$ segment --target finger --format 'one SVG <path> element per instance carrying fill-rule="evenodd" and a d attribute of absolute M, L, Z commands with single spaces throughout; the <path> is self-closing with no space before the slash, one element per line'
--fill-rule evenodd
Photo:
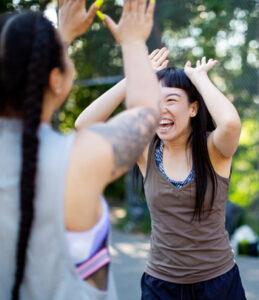
<path fill-rule="evenodd" d="M 201 62 L 201 64 L 206 64 L 206 58 L 207 57 L 203 56 Z"/>
<path fill-rule="evenodd" d="M 145 15 L 146 5 L 146 0 L 139 0 L 138 3 L 138 14 L 139 16 L 143 16 Z"/>
<path fill-rule="evenodd" d="M 138 12 L 138 0 L 130 0 L 130 8 L 132 13 L 137 14 Z"/>
<path fill-rule="evenodd" d="M 211 62 L 212 68 L 219 62 L 217 60 L 213 60 L 213 61 Z"/>
<path fill-rule="evenodd" d="M 164 48 L 159 49 L 159 55 L 161 55 L 167 50 L 166 47 L 162 47 Z"/>
<path fill-rule="evenodd" d="M 64 0 L 58 0 L 58 7 L 62 7 L 64 3 Z"/>
<path fill-rule="evenodd" d="M 122 16 L 124 16 L 124 15 L 129 13 L 131 10 L 131 1 L 129 0 L 124 0 L 123 11 L 122 12 Z"/>
<path fill-rule="evenodd" d="M 102 6 L 103 2 L 103 1 L 104 0 L 96 0 L 94 4 L 95 4 L 95 8 L 96 6 L 99 10 L 101 6 Z"/>
<path fill-rule="evenodd" d="M 99 10 L 98 10 L 96 14 L 97 17 L 102 21 L 106 20 L 105 19 L 105 17 L 103 13 Z"/>
<path fill-rule="evenodd" d="M 160 49 L 159 49 L 158 53 L 155 55 L 154 60 L 157 61 L 159 60 L 166 50 L 166 48 L 164 47 Z"/>
<path fill-rule="evenodd" d="M 208 63 L 212 62 L 213 60 L 211 57 L 208 61 Z"/>
<path fill-rule="evenodd" d="M 169 60 L 165 60 L 161 65 L 161 68 L 159 69 L 165 69 L 167 66 L 169 62 Z"/>
<path fill-rule="evenodd" d="M 160 64 L 168 57 L 169 53 L 169 51 L 164 51 L 161 55 L 161 57 L 156 61 Z"/>
<path fill-rule="evenodd" d="M 148 58 L 152 60 L 156 54 L 161 50 L 159 49 L 155 49 L 154 52 L 153 50 L 149 56 L 150 57 Z"/>
<path fill-rule="evenodd" d="M 191 67 L 191 65 L 192 65 L 190 61 L 187 61 L 184 67 Z"/>
<path fill-rule="evenodd" d="M 146 13 L 146 17 L 149 21 L 149 19 L 153 19 L 154 12 L 156 3 L 154 0 L 150 0 L 147 7 Z"/>
<path fill-rule="evenodd" d="M 105 23 L 107 27 L 110 31 L 115 38 L 116 33 L 115 35 L 115 33 L 117 24 L 107 15 L 103 14 L 104 16 L 104 23 Z"/>
<path fill-rule="evenodd" d="M 196 67 L 199 67 L 201 63 L 200 60 L 197 60 L 196 65 Z"/>
<path fill-rule="evenodd" d="M 88 28 L 91 24 L 92 23 L 97 11 L 98 11 L 98 9 L 95 5 L 95 3 L 92 3 L 92 4 L 89 9 L 86 15 L 85 20 L 85 26 L 88 26 Z"/>

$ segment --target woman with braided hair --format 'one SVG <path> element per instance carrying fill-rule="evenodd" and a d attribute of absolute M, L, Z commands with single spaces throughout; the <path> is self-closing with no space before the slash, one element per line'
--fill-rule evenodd
<path fill-rule="evenodd" d="M 73 82 L 73 65 L 67 55 L 66 46 L 62 41 L 69 43 L 88 29 L 98 8 L 94 3 L 87 12 L 83 0 L 62 0 L 60 4 L 60 33 L 40 13 L 30 12 L 0 16 L 0 192 L 0 238 L 1 242 L 0 265 L 0 299 L 22 299 L 75 300 L 116 299 L 116 294 L 110 281 L 109 268 L 110 257 L 107 247 L 107 237 L 109 229 L 108 211 L 106 202 L 101 196 L 105 187 L 124 173 L 135 163 L 154 133 L 160 116 L 159 104 L 160 92 L 158 82 L 149 62 L 146 50 L 145 42 L 151 32 L 155 2 L 150 2 L 146 8 L 146 0 L 126 0 L 120 21 L 117 25 L 107 16 L 105 16 L 109 28 L 122 48 L 124 68 L 127 79 L 126 93 L 127 99 L 127 110 L 105 124 L 97 123 L 65 136 L 54 131 L 50 124 L 52 115 L 64 101 L 69 93 Z M 134 71 L 137 64 L 138 72 Z"/>

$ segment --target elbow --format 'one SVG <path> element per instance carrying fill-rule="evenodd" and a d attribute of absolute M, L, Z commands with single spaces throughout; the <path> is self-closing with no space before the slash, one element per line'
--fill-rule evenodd
<path fill-rule="evenodd" d="M 125 103 L 127 109 L 130 109 L 140 107 L 144 107 L 151 108 L 155 111 L 160 115 L 161 113 L 161 108 L 160 104 L 162 97 L 161 93 L 159 91 L 158 93 L 147 96 L 147 94 L 142 95 L 142 96 L 131 98 L 126 98 Z"/>
<path fill-rule="evenodd" d="M 224 131 L 231 135 L 240 136 L 241 132 L 241 121 L 238 115 L 236 117 L 225 120 L 224 125 Z"/>
<path fill-rule="evenodd" d="M 80 128 L 80 122 L 79 118 L 77 118 L 74 124 L 76 130 L 79 130 Z"/>

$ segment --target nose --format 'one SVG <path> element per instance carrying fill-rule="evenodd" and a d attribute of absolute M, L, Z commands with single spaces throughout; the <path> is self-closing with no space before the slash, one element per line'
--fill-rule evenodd
<path fill-rule="evenodd" d="M 161 100 L 160 105 L 161 112 L 167 112 L 168 110 L 166 104 L 162 101 Z"/>

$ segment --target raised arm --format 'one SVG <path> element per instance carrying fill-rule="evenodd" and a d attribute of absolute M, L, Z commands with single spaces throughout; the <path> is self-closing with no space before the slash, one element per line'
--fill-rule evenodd
<path fill-rule="evenodd" d="M 136 161 L 142 153 L 155 132 L 160 116 L 160 108 L 159 103 L 161 96 L 157 78 L 149 59 L 145 42 L 149 35 L 152 28 L 155 3 L 150 1 L 147 7 L 145 0 L 126 0 L 124 6 L 122 16 L 118 24 L 117 24 L 109 17 L 105 15 L 105 23 L 114 36 L 118 43 L 121 45 L 123 57 L 124 72 L 127 79 L 126 84 L 126 111 L 118 115 L 108 122 L 104 124 L 98 124 L 88 127 L 88 131 L 96 133 L 104 139 L 103 150 L 99 152 L 106 156 L 99 160 L 100 170 L 102 174 L 109 182 L 117 178 L 127 171 Z M 108 146 L 110 153 L 110 160 L 106 152 L 104 143 Z M 108 168 L 104 171 L 103 166 L 104 162 Z"/>
<path fill-rule="evenodd" d="M 85 8 L 85 4 L 86 6 L 85 0 L 58 0 L 59 6 L 58 14 L 59 26 L 59 30 L 64 41 L 67 45 L 71 44 L 73 40 L 86 32 L 92 23 L 95 16 L 103 1 L 104 0 L 98 0 L 93 3 L 90 7 L 88 11 Z"/>
<path fill-rule="evenodd" d="M 202 96 L 211 115 L 216 124 L 216 129 L 211 135 L 210 139 L 212 148 L 214 147 L 219 153 L 221 155 L 226 158 L 231 158 L 237 149 L 241 130 L 241 122 L 238 114 L 234 106 L 214 85 L 209 78 L 207 73 L 216 65 L 217 61 L 210 58 L 207 63 L 204 56 L 201 61 L 197 61 L 196 68 L 192 68 L 190 62 L 187 62 L 184 69 L 186 74 L 195 86 Z"/>
<path fill-rule="evenodd" d="M 100 215 L 100 195 L 108 184 L 116 179 L 129 170 L 144 150 L 155 132 L 160 116 L 159 104 L 161 97 L 160 90 L 157 78 L 151 66 L 146 49 L 145 42 L 151 32 L 155 3 L 150 1 L 146 9 L 146 0 L 126 0 L 123 9 L 122 17 L 117 25 L 109 17 L 105 16 L 108 27 L 122 47 L 124 67 L 127 78 L 126 96 L 127 110 L 105 123 L 97 123 L 77 132 L 70 160 L 66 188 L 65 215 L 67 228 L 71 230 L 87 230 L 94 224 Z"/>
<path fill-rule="evenodd" d="M 125 78 L 114 86 L 99 97 L 83 110 L 76 120 L 75 125 L 76 128 L 79 129 L 83 128 L 97 122 L 102 122 L 106 121 L 117 107 L 122 103 L 126 96 L 126 80 Z M 152 52 L 149 57 L 152 67 L 156 72 L 166 67 L 168 63 L 167 59 L 169 52 L 165 47 L 161 49 L 157 49 Z"/>

